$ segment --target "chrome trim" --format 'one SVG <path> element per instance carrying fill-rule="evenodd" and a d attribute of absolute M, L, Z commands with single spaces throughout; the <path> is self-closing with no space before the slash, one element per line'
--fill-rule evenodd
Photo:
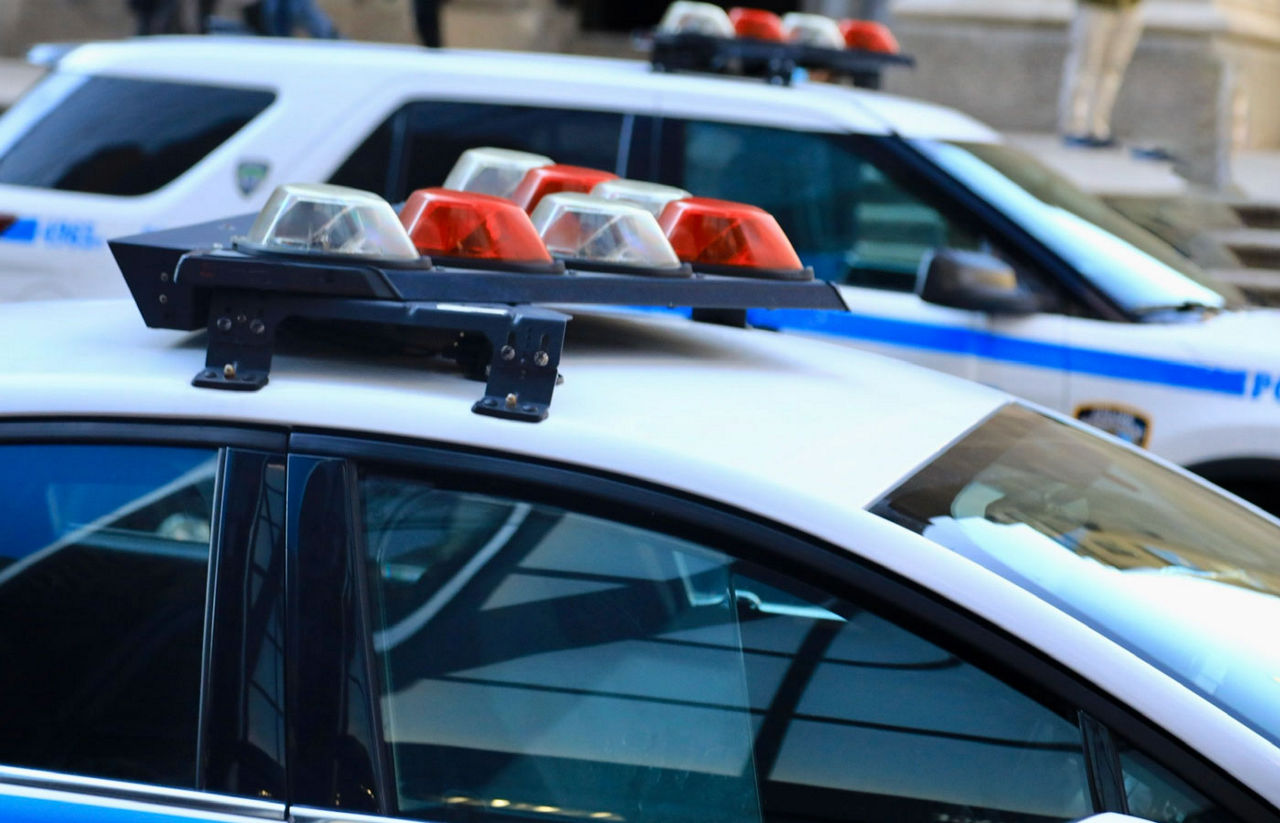
<path fill-rule="evenodd" d="M 0 766 L 0 788 L 15 787 L 68 792 L 120 801 L 141 803 L 266 820 L 285 820 L 286 806 L 281 802 L 214 794 L 192 790 L 140 784 L 102 778 L 84 777 L 10 766 Z"/>
<path fill-rule="evenodd" d="M 315 808 L 292 806 L 290 810 L 290 823 L 404 823 L 404 819 Z"/>

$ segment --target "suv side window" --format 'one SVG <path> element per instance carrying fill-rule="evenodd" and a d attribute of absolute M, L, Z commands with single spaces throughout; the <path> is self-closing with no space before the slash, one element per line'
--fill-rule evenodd
<path fill-rule="evenodd" d="M 195 788 L 203 629 L 217 451 L 210 449 L 131 445 L 0 445 L 0 697 L 0 764 L 183 787 Z"/>
<path fill-rule="evenodd" d="M 0 183 L 106 195 L 135 196 L 150 193 L 173 181 L 237 133 L 270 105 L 276 95 L 267 91 L 196 84 L 100 76 L 80 78 L 54 74 L 33 95 L 33 106 L 45 106 L 45 112 L 27 126 L 10 119 L 5 125 L 22 130 L 12 137 L 0 129 Z M 7 117 L 21 117 L 26 108 L 20 103 Z"/>
<path fill-rule="evenodd" d="M 634 823 L 682 823 L 829 820 L 901 821 L 958 820 L 1040 821 L 1077 819 L 1092 810 L 1079 730 L 1074 722 L 900 625 L 699 544 L 539 503 L 439 488 L 411 478 L 368 471 L 361 474 L 360 494 L 382 727 L 391 759 L 400 814 L 429 820 L 592 820 Z"/>
<path fill-rule="evenodd" d="M 621 113 L 574 109 L 442 101 L 421 101 L 405 105 L 379 126 L 335 173 L 330 182 L 383 193 L 392 203 L 405 199 L 414 189 L 440 185 L 463 150 L 478 146 L 494 146 L 544 154 L 559 162 L 614 171 L 625 159 L 618 156 L 626 118 Z"/>

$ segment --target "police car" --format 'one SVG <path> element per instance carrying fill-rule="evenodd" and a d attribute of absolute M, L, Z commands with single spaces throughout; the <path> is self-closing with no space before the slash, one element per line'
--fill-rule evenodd
<path fill-rule="evenodd" d="M 1013 149 L 994 132 L 957 111 L 883 94 L 797 79 L 787 84 L 693 72 L 660 72 L 640 61 L 287 41 L 150 38 L 76 47 L 59 60 L 47 79 L 0 120 L 1 296 L 10 299 L 117 292 L 104 238 L 257 208 L 281 179 L 325 181 L 372 190 L 397 203 L 417 186 L 439 184 L 466 147 L 499 146 L 763 207 L 777 216 L 805 262 L 822 278 L 838 284 L 855 312 L 835 318 L 810 313 L 754 319 L 764 325 L 824 334 L 1003 388 L 1127 438 L 1274 509 L 1280 465 L 1280 314 L 1236 310 L 1229 296 L 1192 280 L 1193 267 L 1169 248 Z"/>
<path fill-rule="evenodd" d="M 134 301 L 64 301 L 0 306 L 8 346 L 0 377 L 0 819 L 54 820 L 387 823 L 400 820 L 575 823 L 842 821 L 1280 821 L 1279 522 L 1144 452 L 995 390 L 817 340 L 609 309 L 607 305 L 685 305 L 704 315 L 751 308 L 841 311 L 839 293 L 804 270 L 753 265 L 791 247 L 762 210 L 697 200 L 665 231 L 647 209 L 583 194 L 548 194 L 530 217 L 502 198 L 434 188 L 414 193 L 398 215 L 375 194 L 309 184 L 278 189 L 261 214 L 121 239 L 112 248 Z"/>

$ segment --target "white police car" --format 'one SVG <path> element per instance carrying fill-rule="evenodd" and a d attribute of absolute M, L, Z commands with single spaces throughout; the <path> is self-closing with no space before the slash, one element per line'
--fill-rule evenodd
<path fill-rule="evenodd" d="M 987 388 L 801 337 L 592 309 L 587 303 L 685 304 L 707 308 L 838 306 L 838 295 L 822 282 L 696 275 L 659 242 L 623 247 L 601 241 L 601 224 L 641 237 L 655 222 L 646 211 L 567 194 L 546 197 L 542 234 L 579 238 L 573 272 L 531 243 L 523 212 L 497 198 L 432 190 L 413 195 L 400 220 L 378 198 L 333 187 L 284 188 L 260 216 L 123 239 L 113 246 L 135 301 L 68 301 L 0 306 L 9 345 L 0 375 L 0 819 L 55 820 L 388 823 L 399 820 L 576 823 L 1117 820 L 1120 814 L 1163 821 L 1280 821 L 1280 661 L 1273 631 L 1280 602 L 1280 523 L 1126 444 Z M 684 228 L 707 239 L 710 208 Z M 526 301 L 574 304 L 573 317 Z M 751 209 L 718 217 L 752 221 Z"/>
<path fill-rule="evenodd" d="M 641 61 L 262 40 L 153 38 L 77 47 L 60 60 L 46 81 L 0 120 L 1 297 L 88 295 L 117 290 L 103 238 L 255 208 L 281 179 L 324 180 L 374 190 L 396 203 L 418 186 L 439 183 L 465 147 L 499 145 L 764 207 L 778 217 L 806 263 L 841 288 L 855 312 L 835 319 L 809 313 L 755 320 L 763 324 L 821 332 L 999 387 L 1084 419 L 1157 452 L 1274 509 L 1280 467 L 1280 316 L 1271 311 L 1236 311 L 1222 295 L 1188 278 L 1194 268 L 1166 246 L 1017 152 L 988 128 L 953 110 L 867 91 L 799 81 L 788 87 L 741 78 L 655 72 Z M 941 288 L 916 289 L 931 261 L 937 261 Z"/>

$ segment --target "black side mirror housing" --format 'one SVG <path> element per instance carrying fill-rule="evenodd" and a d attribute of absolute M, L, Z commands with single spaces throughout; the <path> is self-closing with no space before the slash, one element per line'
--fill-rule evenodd
<path fill-rule="evenodd" d="M 1025 315 L 1035 313 L 1040 307 L 1038 297 L 1019 287 L 1016 274 L 1010 265 L 988 253 L 943 248 L 938 250 L 922 262 L 916 290 L 923 300 L 940 305 L 1003 315 Z"/>

